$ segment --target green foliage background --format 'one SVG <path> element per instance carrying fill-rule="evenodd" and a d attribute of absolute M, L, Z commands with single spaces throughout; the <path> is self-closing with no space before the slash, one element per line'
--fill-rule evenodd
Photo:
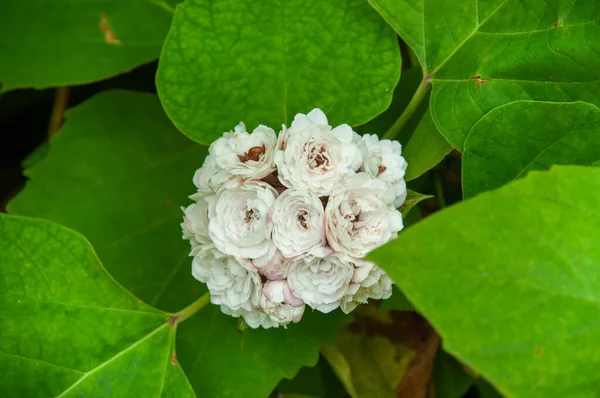
<path fill-rule="evenodd" d="M 0 219 L 0 392 L 4 396 L 135 396 L 266 397 L 277 387 L 281 396 L 390 396 L 421 349 L 404 338 L 398 317 L 419 312 L 441 336 L 443 349 L 434 358 L 432 381 L 437 398 L 461 397 L 471 387 L 483 398 L 499 393 L 511 397 L 591 397 L 600 395 L 596 366 L 600 360 L 598 321 L 600 251 L 597 241 L 600 171 L 593 167 L 600 161 L 600 10 L 599 0 L 480 0 L 461 2 L 439 0 L 350 0 L 272 1 L 196 0 L 74 1 L 6 0 L 0 3 L 0 77 L 3 90 L 78 85 L 107 78 L 158 58 L 157 94 L 108 90 L 67 111 L 65 124 L 49 144 L 49 150 L 28 161 L 28 184 Z M 206 288 L 191 278 L 187 244 L 180 239 L 180 206 L 187 204 L 193 171 L 201 166 L 209 143 L 242 120 L 251 128 L 260 123 L 276 127 L 315 107 L 323 108 L 332 124 L 349 123 L 358 131 L 400 140 L 408 163 L 409 199 L 402 210 L 408 229 L 368 257 L 389 273 L 398 285 L 394 297 L 378 309 L 370 305 L 353 317 L 307 313 L 302 322 L 287 329 L 239 331 L 237 322 L 209 304 L 188 320 L 179 311 L 201 301 Z M 439 164 L 450 152 L 461 157 L 463 201 L 421 220 L 433 192 L 441 208 L 444 203 Z"/>

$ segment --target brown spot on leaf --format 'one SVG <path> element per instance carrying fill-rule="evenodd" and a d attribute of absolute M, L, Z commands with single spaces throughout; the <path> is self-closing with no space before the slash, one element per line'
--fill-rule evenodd
<path fill-rule="evenodd" d="M 468 79 L 474 81 L 480 86 L 483 85 L 483 84 L 491 81 L 491 79 L 485 79 L 480 76 L 481 75 L 477 75 L 470 78 Z"/>
<path fill-rule="evenodd" d="M 542 356 L 542 352 L 543 352 L 541 347 L 536 347 L 538 346 L 534 347 L 534 352 L 535 356 L 539 357 Z"/>
<path fill-rule="evenodd" d="M 166 206 L 172 206 L 173 204 L 172 200 L 166 200 L 165 203 Z"/>
<path fill-rule="evenodd" d="M 172 352 L 171 359 L 171 365 L 176 366 L 178 363 L 177 356 L 176 358 L 176 353 L 174 352 Z"/>
<path fill-rule="evenodd" d="M 105 13 L 101 13 L 100 18 L 100 27 L 104 35 L 105 42 L 108 44 L 116 45 L 120 45 L 121 44 L 121 40 L 119 40 L 111 29 Z"/>
<path fill-rule="evenodd" d="M 560 20 L 552 26 L 552 28 L 556 28 L 561 27 L 563 26 L 563 22 L 564 21 Z"/>

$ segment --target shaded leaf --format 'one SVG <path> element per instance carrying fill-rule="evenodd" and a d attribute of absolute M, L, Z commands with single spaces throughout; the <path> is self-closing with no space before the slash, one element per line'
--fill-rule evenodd
<path fill-rule="evenodd" d="M 400 52 L 395 34 L 363 0 L 350 0 L 311 2 L 296 0 L 282 2 L 273 0 L 253 2 L 202 0 L 189 0 L 178 6 L 160 59 L 157 80 L 158 91 L 166 111 L 181 131 L 196 141 L 208 144 L 242 119 L 250 129 L 262 123 L 278 130 L 282 123 L 290 124 L 296 112 L 306 113 L 318 106 L 327 114 L 332 125 L 343 123 L 354 125 L 365 123 L 388 107 L 400 74 Z"/>
<path fill-rule="evenodd" d="M 591 396 L 597 392 L 600 332 L 596 318 L 600 301 L 600 267 L 600 247 L 597 243 L 596 232 L 600 227 L 600 169 L 561 165 L 546 172 L 535 172 L 500 189 L 483 194 L 431 216 L 403 232 L 399 238 L 374 251 L 369 257 L 388 272 L 419 311 L 425 315 L 442 336 L 446 350 L 486 377 L 507 396 L 531 398 L 553 396 L 570 397 Z"/>
<path fill-rule="evenodd" d="M 410 210 L 420 202 L 426 199 L 434 197 L 433 195 L 421 194 L 417 192 L 411 191 L 413 190 L 408 190 L 407 196 L 405 201 L 403 205 L 399 209 L 402 214 L 403 218 L 406 217 Z"/>
<path fill-rule="evenodd" d="M 380 310 L 385 311 L 417 311 L 414 307 L 398 287 L 394 285 L 393 293 L 391 297 L 387 299 L 382 301 L 380 306 Z"/>
<path fill-rule="evenodd" d="M 466 372 L 463 365 L 445 351 L 440 349 L 437 354 L 434 364 L 432 377 L 433 377 L 435 397 L 444 398 L 461 398 L 469 389 L 473 385 L 474 381 L 473 377 Z"/>
<path fill-rule="evenodd" d="M 368 0 L 414 50 L 424 69 L 424 74 L 434 83 L 431 98 L 431 114 L 442 133 L 455 148 L 462 150 L 464 141 L 472 126 L 482 117 L 494 108 L 515 100 L 568 101 L 583 100 L 600 105 L 600 11 L 596 0 L 560 0 L 549 2 L 539 1 L 499 0 L 461 2 L 451 2 L 443 0 Z"/>
<path fill-rule="evenodd" d="M 196 397 L 179 366 L 174 360 L 174 327 L 168 322 L 169 316 L 143 303 L 121 287 L 106 273 L 89 244 L 80 234 L 50 222 L 0 214 L 0 284 L 2 293 L 0 298 L 0 390 L 3 396 L 131 396 L 133 391 L 139 396 Z"/>
<path fill-rule="evenodd" d="M 324 346 L 322 352 L 346 388 L 349 394 L 354 398 L 371 397 L 376 398 L 395 397 L 394 390 L 401 382 L 405 371 L 414 357 L 414 353 L 402 338 L 402 331 L 397 336 L 395 330 L 406 326 L 396 323 L 389 313 L 380 311 L 373 305 L 364 305 L 358 307 L 355 313 L 355 320 L 341 330 L 337 345 Z"/>
<path fill-rule="evenodd" d="M 408 161 L 408 166 L 405 177 L 406 181 L 414 180 L 440 163 L 443 159 L 453 148 L 437 129 L 431 117 L 429 109 L 427 109 L 403 150 L 403 157 Z"/>
<path fill-rule="evenodd" d="M 0 2 L 0 60 L 0 81 L 3 90 L 25 87 L 42 88 L 52 86 L 80 84 L 99 80 L 128 71 L 137 66 L 149 62 L 158 57 L 172 18 L 174 0 L 133 0 L 116 2 L 111 0 L 88 1 L 78 0 L 66 1 L 20 0 Z"/>
<path fill-rule="evenodd" d="M 463 158 L 463 189 L 464 197 L 470 197 L 478 193 L 496 188 L 516 178 L 522 177 L 532 170 L 544 170 L 555 164 L 595 165 L 600 163 L 600 109 L 594 105 L 582 102 L 564 103 L 554 103 L 519 101 L 502 106 L 493 110 L 476 123 L 465 143 L 465 152 Z"/>

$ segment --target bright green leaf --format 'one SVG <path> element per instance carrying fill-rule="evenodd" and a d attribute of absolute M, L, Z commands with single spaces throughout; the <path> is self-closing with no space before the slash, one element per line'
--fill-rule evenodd
<path fill-rule="evenodd" d="M 408 190 L 407 196 L 405 201 L 403 205 L 399 209 L 403 216 L 403 218 L 407 216 L 411 209 L 420 202 L 426 199 L 434 197 L 431 195 L 421 194 L 417 192 L 411 191 L 413 190 Z"/>
<path fill-rule="evenodd" d="M 454 147 L 462 151 L 464 141 L 472 126 L 487 113 L 496 107 L 517 100 L 562 101 L 584 100 L 600 105 L 600 8 L 595 0 L 559 0 L 553 1 L 495 0 L 458 1 L 436 0 L 368 0 L 413 49 L 423 66 L 426 75 L 433 83 L 431 110 L 433 118 L 443 134 Z"/>
<path fill-rule="evenodd" d="M 174 0 L 134 0 L 122 1 L 106 0 L 88 1 L 7 0 L 0 2 L 0 80 L 4 90 L 25 87 L 42 88 L 52 86 L 80 84 L 100 80 L 124 72 L 158 57 L 172 18 Z"/>
<path fill-rule="evenodd" d="M 158 91 L 166 111 L 182 132 L 198 142 L 207 144 L 243 120 L 250 129 L 262 123 L 278 130 L 282 123 L 289 124 L 297 112 L 305 113 L 318 106 L 328 115 L 331 124 L 347 123 L 353 125 L 365 123 L 388 107 L 400 74 L 400 52 L 395 34 L 363 0 L 351 0 L 308 2 L 298 0 L 282 1 L 268 0 L 251 2 L 203 0 L 188 0 L 178 7 L 160 59 L 157 80 Z"/>
<path fill-rule="evenodd" d="M 65 125 L 51 141 L 51 147 L 46 157 L 25 172 L 30 179 L 25 189 L 8 205 L 11 212 L 50 219 L 79 231 L 89 239 L 110 273 L 121 283 L 146 302 L 169 311 L 176 311 L 186 306 L 202 293 L 190 274 L 189 244 L 181 239 L 180 223 L 182 218 L 180 206 L 189 204 L 189 196 L 195 189 L 191 181 L 194 172 L 202 163 L 207 150 L 181 136 L 163 113 L 156 95 L 119 91 L 100 93 L 81 105 L 67 112 Z"/>
<path fill-rule="evenodd" d="M 599 380 L 596 369 L 600 363 L 600 330 L 597 319 L 600 302 L 600 247 L 597 241 L 597 232 L 600 228 L 600 169 L 575 166 L 558 166 L 547 172 L 535 172 L 498 190 L 486 193 L 429 217 L 401 233 L 400 237 L 373 252 L 369 257 L 387 271 L 419 311 L 424 314 L 441 335 L 446 349 L 477 372 L 487 377 L 505 394 L 512 397 L 589 397 L 596 393 Z"/>
<path fill-rule="evenodd" d="M 470 197 L 478 193 L 496 188 L 516 178 L 522 177 L 532 170 L 544 170 L 555 164 L 595 165 L 600 163 L 600 109 L 594 105 L 582 102 L 564 103 L 554 103 L 519 101 L 502 106 L 493 110 L 475 124 L 465 143 L 465 152 L 463 158 L 463 187 L 464 197 Z"/>
<path fill-rule="evenodd" d="M 116 283 L 104 270 L 88 242 L 79 234 L 50 222 L 0 214 L 0 314 L 0 393 L 4 396 L 26 397 L 124 396 L 196 397 L 176 360 L 173 348 L 174 328 L 169 322 L 169 316 L 143 303 Z"/>
<path fill-rule="evenodd" d="M 419 122 L 419 123 L 403 150 L 403 157 L 408 161 L 408 166 L 405 178 L 408 181 L 417 178 L 438 164 L 452 150 L 452 146 L 448 142 L 439 132 L 432 119 L 429 108 Z"/>
<path fill-rule="evenodd" d="M 202 164 L 206 149 L 190 141 L 177 132 L 161 110 L 155 95 L 118 91 L 100 94 L 68 112 L 66 126 L 53 138 L 48 156 L 28 171 L 30 179 L 26 188 L 10 205 L 12 212 L 48 218 L 71 227 L 85 234 L 95 246 L 106 267 L 117 280 L 144 300 L 166 310 L 175 311 L 183 308 L 207 290 L 192 277 L 188 243 L 181 239 L 182 211 L 178 208 L 191 202 L 186 196 L 193 193 L 192 174 Z M 292 378 L 301 366 L 316 364 L 322 342 L 334 342 L 339 325 L 346 319 L 340 312 L 328 315 L 307 313 L 301 323 L 276 330 L 249 330 L 238 334 L 237 320 L 221 313 L 217 307 L 209 306 L 178 327 L 177 339 L 179 360 L 199 396 L 259 397 L 267 395 L 283 377 Z"/>

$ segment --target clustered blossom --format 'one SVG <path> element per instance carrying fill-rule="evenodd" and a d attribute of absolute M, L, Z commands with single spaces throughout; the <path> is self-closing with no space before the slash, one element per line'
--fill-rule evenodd
<path fill-rule="evenodd" d="M 322 110 L 315 109 L 305 115 L 297 114 L 289 128 L 284 125 L 278 137 L 273 129 L 260 125 L 249 134 L 243 122 L 212 143 L 202 167 L 196 171 L 193 181 L 198 191 L 189 197 L 195 202 L 184 209 L 183 238 L 191 241 L 192 275 L 208 287 L 212 303 L 220 306 L 223 313 L 244 319 L 251 328 L 268 328 L 300 321 L 307 306 L 327 314 L 339 307 L 347 314 L 369 299 L 385 299 L 391 296 L 392 281 L 380 268 L 364 259 L 367 253 L 394 238 L 403 227 L 402 217 L 397 208 L 405 201 L 407 192 L 404 176 L 407 165 L 398 142 L 380 139 L 375 135 L 359 135 L 345 124 L 332 128 Z"/>

